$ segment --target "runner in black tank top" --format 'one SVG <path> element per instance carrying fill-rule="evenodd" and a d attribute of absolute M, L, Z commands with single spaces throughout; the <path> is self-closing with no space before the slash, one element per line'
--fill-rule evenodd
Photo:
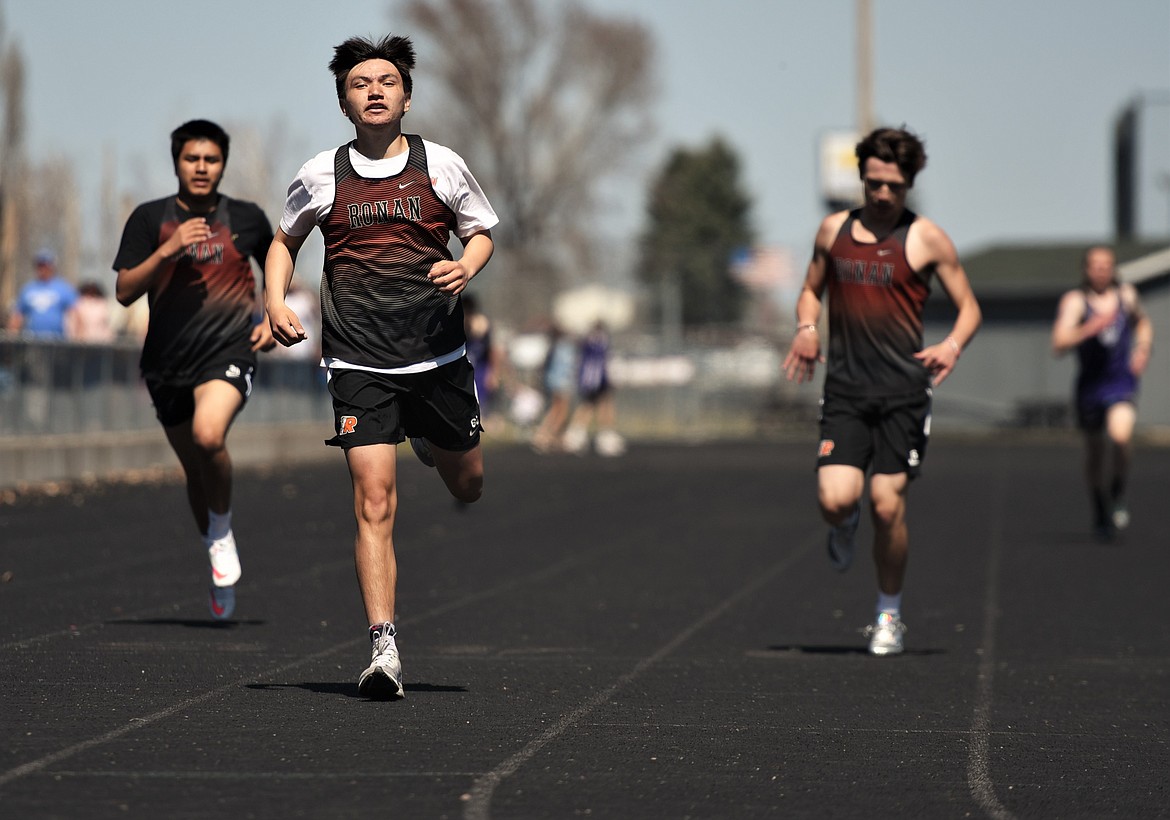
<path fill-rule="evenodd" d="M 879 241 L 861 242 L 852 233 L 861 215 L 860 210 L 849 213 L 830 249 L 827 270 L 829 302 L 829 348 L 825 391 L 848 396 L 892 396 L 919 393 L 929 386 L 930 373 L 915 356 L 922 348 L 922 310 L 930 291 L 931 269 L 915 272 L 906 259 L 905 242 L 916 215 L 906 209 L 893 230 Z"/>
<path fill-rule="evenodd" d="M 907 130 L 877 129 L 856 146 L 865 199 L 862 209 L 833 213 L 822 222 L 797 308 L 797 331 L 784 365 L 788 378 L 800 382 L 811 379 L 821 355 L 819 316 L 824 295 L 829 299 L 828 352 L 817 457 L 819 510 L 830 528 L 827 546 L 832 564 L 843 572 L 852 562 L 867 472 L 879 589 L 875 620 L 868 629 L 872 655 L 902 653 L 905 627 L 901 617 L 901 596 L 908 549 L 906 498 L 910 480 L 920 473 L 929 433 L 931 390 L 950 374 L 981 321 L 981 313 L 950 239 L 936 224 L 905 209 L 907 194 L 926 159 L 921 141 Z M 950 333 L 941 341 L 923 348 L 923 308 L 935 275 L 959 312 Z"/>
<path fill-rule="evenodd" d="M 325 266 L 322 281 L 322 353 L 354 364 L 375 367 L 405 365 L 438 357 L 460 347 L 465 341 L 462 310 L 458 296 L 440 292 L 427 276 L 434 263 L 452 258 L 447 245 L 457 217 L 439 198 L 431 185 L 424 142 L 418 135 L 405 135 L 410 153 L 403 172 L 387 178 L 367 179 L 355 172 L 349 158 L 349 144 L 338 149 L 335 155 L 335 200 L 327 221 L 320 226 L 325 240 Z"/>

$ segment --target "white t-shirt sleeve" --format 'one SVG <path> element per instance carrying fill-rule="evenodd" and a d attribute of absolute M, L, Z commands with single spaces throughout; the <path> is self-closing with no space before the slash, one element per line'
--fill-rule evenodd
<path fill-rule="evenodd" d="M 456 236 L 466 238 L 481 230 L 487 230 L 499 223 L 498 217 L 476 180 L 460 156 L 444 146 L 424 140 L 428 167 L 436 194 L 456 215 Z M 319 154 L 304 164 L 289 187 L 280 227 L 288 236 L 304 236 L 327 219 L 335 197 L 334 148 Z M 359 175 L 369 178 L 384 178 L 401 173 L 408 159 L 408 153 L 386 159 L 371 160 L 362 156 L 350 146 L 350 162 Z"/>
<path fill-rule="evenodd" d="M 457 220 L 455 234 L 461 238 L 466 238 L 481 230 L 487 230 L 498 224 L 498 217 L 480 186 L 462 158 L 449 148 L 424 140 L 427 152 L 427 164 L 432 177 L 432 184 L 437 194 L 455 213 Z"/>
<path fill-rule="evenodd" d="M 305 236 L 326 219 L 333 203 L 335 188 L 334 156 L 335 148 L 318 154 L 303 165 L 288 189 L 284 210 L 279 226 L 288 236 Z"/>

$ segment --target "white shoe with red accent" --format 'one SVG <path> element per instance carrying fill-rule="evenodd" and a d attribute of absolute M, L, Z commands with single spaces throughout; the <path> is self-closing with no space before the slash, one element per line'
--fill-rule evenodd
<path fill-rule="evenodd" d="M 208 550 L 212 573 L 213 584 L 218 587 L 230 587 L 235 585 L 241 577 L 242 571 L 233 534 L 229 531 L 226 536 L 210 543 Z"/>
<path fill-rule="evenodd" d="M 225 620 L 231 617 L 234 612 L 236 601 L 234 587 L 222 587 L 212 584 L 209 589 L 209 609 L 214 620 Z"/>
<path fill-rule="evenodd" d="M 883 611 L 878 616 L 874 624 L 865 629 L 865 634 L 870 638 L 869 649 L 870 654 L 877 656 L 883 656 L 899 654 L 904 651 L 904 634 L 907 628 L 896 612 Z"/>

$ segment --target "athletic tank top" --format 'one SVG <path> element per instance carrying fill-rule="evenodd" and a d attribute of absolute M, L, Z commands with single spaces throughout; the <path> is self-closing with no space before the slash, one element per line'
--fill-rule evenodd
<path fill-rule="evenodd" d="M 1134 329 L 1133 317 L 1118 294 L 1120 308 L 1117 312 L 1112 323 L 1095 336 L 1086 339 L 1077 348 L 1079 367 L 1077 382 L 1077 397 L 1082 401 L 1110 403 L 1114 401 L 1131 398 L 1136 393 L 1138 382 L 1129 365 Z M 1086 298 L 1084 322 L 1095 313 Z"/>
<path fill-rule="evenodd" d="M 589 333 L 581 344 L 580 351 L 578 373 L 578 391 L 585 395 L 592 395 L 605 390 L 608 386 L 607 362 L 608 356 L 608 340 L 605 335 L 597 333 Z"/>
<path fill-rule="evenodd" d="M 205 242 L 189 245 L 159 278 L 149 292 L 150 317 L 141 359 L 141 368 L 145 377 L 174 383 L 183 383 L 196 377 L 227 350 L 239 350 L 245 355 L 249 355 L 255 308 L 255 281 L 249 260 L 235 245 L 228 198 L 221 195 L 214 212 L 205 215 L 212 235 Z M 158 236 L 159 247 L 192 215 L 178 207 L 176 198 L 171 197 L 164 206 Z"/>
<path fill-rule="evenodd" d="M 928 370 L 913 356 L 923 347 L 922 311 L 930 290 L 931 269 L 919 272 L 912 269 L 905 256 L 906 235 L 917 215 L 906 210 L 893 231 L 879 242 L 863 243 L 853 238 L 852 226 L 860 218 L 860 209 L 849 213 L 828 253 L 829 339 L 825 391 L 840 395 L 864 397 L 908 395 L 930 387 Z"/>
<path fill-rule="evenodd" d="M 364 178 L 358 175 L 349 160 L 349 144 L 335 151 L 335 198 L 329 216 L 322 226 L 325 244 L 325 262 L 321 286 L 322 354 L 355 365 L 379 368 L 406 366 L 430 360 L 457 350 L 465 342 L 462 306 L 457 296 L 444 295 L 426 276 L 434 262 L 453 258 L 446 244 L 455 225 L 455 214 L 436 194 L 431 184 L 423 139 L 408 134 L 409 157 L 402 173 L 382 179 Z"/>

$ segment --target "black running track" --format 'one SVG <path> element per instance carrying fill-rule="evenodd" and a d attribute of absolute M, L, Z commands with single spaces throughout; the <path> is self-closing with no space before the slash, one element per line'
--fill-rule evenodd
<path fill-rule="evenodd" d="M 6 818 L 549 818 L 962 817 L 1074 818 L 1170 816 L 1170 543 L 1166 534 L 1170 449 L 1139 449 L 1131 494 L 1133 525 L 1122 540 L 1103 544 L 1089 536 L 1076 441 L 937 440 L 911 497 L 911 563 L 904 605 L 908 652 L 899 658 L 871 658 L 860 633 L 874 605 L 873 569 L 865 553 L 845 576 L 830 569 L 813 500 L 812 444 L 634 446 L 624 459 L 541 457 L 518 447 L 489 449 L 487 493 L 479 505 L 458 510 L 434 475 L 401 449 L 399 633 L 408 697 L 393 704 L 359 699 L 355 682 L 369 655 L 351 558 L 352 521 L 349 482 L 340 460 L 237 476 L 235 526 L 245 568 L 234 622 L 212 624 L 204 601 L 205 562 L 177 484 L 113 485 L 54 497 L 26 496 L 0 510 L 0 815 Z"/>

